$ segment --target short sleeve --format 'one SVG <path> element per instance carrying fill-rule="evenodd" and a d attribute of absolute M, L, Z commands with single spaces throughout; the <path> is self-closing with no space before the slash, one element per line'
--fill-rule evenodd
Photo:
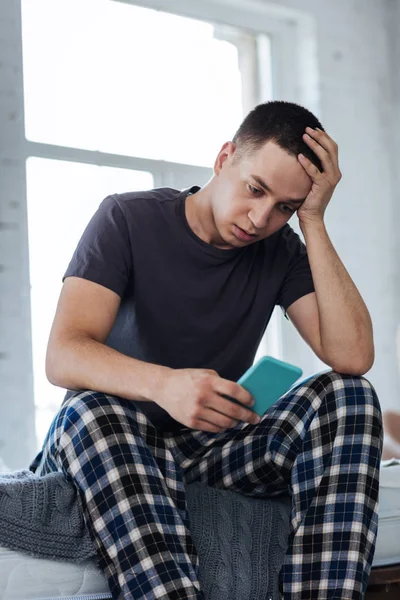
<path fill-rule="evenodd" d="M 132 256 L 127 222 L 120 206 L 115 196 L 107 196 L 102 202 L 88 224 L 81 238 L 62 280 L 70 276 L 80 277 L 92 281 L 110 289 L 122 297 L 132 275 Z"/>
<path fill-rule="evenodd" d="M 289 257 L 287 269 L 275 304 L 280 305 L 285 315 L 287 310 L 295 301 L 304 296 L 315 291 L 312 275 L 305 245 L 300 238 L 289 226 L 285 238 L 285 249 Z"/>

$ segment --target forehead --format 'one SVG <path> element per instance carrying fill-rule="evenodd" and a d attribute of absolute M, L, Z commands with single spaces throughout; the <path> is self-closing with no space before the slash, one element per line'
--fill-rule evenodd
<path fill-rule="evenodd" d="M 274 193 L 278 194 L 287 198 L 298 198 L 307 195 L 311 189 L 312 181 L 298 161 L 296 156 L 291 155 L 281 148 L 274 142 L 269 141 L 260 148 L 251 154 L 244 156 L 241 161 L 242 170 L 241 175 L 248 177 L 255 175 L 262 179 Z"/>

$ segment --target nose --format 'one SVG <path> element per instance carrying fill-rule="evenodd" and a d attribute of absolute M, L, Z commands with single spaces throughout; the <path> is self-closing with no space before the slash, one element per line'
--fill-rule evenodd
<path fill-rule="evenodd" d="M 262 203 L 260 201 L 257 205 L 253 205 L 248 214 L 248 216 L 253 225 L 257 229 L 263 229 L 268 223 L 269 218 L 271 212 L 273 208 L 273 202 L 269 201 Z"/>

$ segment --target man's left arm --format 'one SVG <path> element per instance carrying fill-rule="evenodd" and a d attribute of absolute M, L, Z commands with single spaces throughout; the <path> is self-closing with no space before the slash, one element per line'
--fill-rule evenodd
<path fill-rule="evenodd" d="M 372 366 L 374 359 L 374 350 L 372 324 L 368 310 L 355 285 L 332 245 L 325 227 L 324 218 L 325 211 L 341 175 L 338 164 L 338 149 L 336 144 L 324 131 L 306 129 L 311 137 L 303 138 L 319 158 L 323 166 L 323 172 L 319 171 L 315 165 L 302 155 L 297 158 L 313 182 L 312 188 L 306 200 L 298 211 L 300 227 L 304 236 L 316 293 L 309 294 L 294 302 L 287 310 L 288 315 L 302 336 L 321 360 L 338 372 L 359 375 L 366 373 Z"/>

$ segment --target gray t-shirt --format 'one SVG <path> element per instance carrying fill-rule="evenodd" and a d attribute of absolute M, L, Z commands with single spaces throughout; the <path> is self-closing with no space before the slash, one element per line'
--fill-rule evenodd
<path fill-rule="evenodd" d="M 147 362 L 175 368 L 208 368 L 216 370 L 221 377 L 235 381 L 252 365 L 256 351 L 275 305 L 280 305 L 285 311 L 298 298 L 315 291 L 305 246 L 288 224 L 268 238 L 242 248 L 223 250 L 201 240 L 191 229 L 185 215 L 185 197 L 201 189 L 195 186 L 183 191 L 167 188 L 111 195 L 104 200 L 84 231 L 64 277 L 75 276 L 90 280 L 111 289 L 121 297 L 120 309 L 106 344 L 124 354 Z M 158 429 L 165 431 L 178 431 L 184 427 L 154 402 L 135 401 L 135 405 L 143 411 Z"/>

